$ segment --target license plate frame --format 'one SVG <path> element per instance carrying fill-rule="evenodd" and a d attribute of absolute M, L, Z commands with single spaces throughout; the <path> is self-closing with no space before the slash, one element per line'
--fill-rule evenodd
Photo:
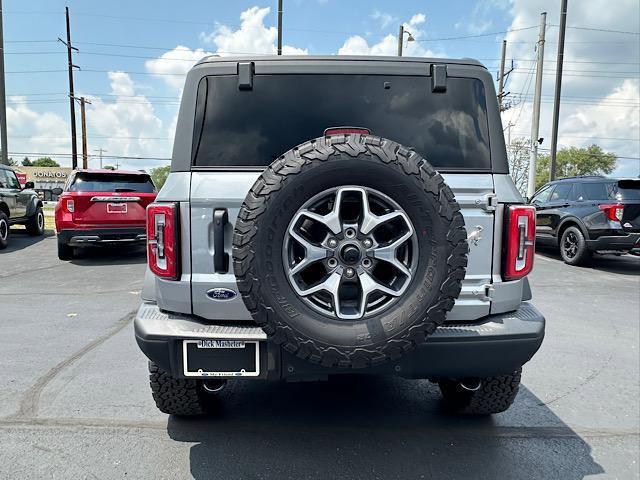
<path fill-rule="evenodd" d="M 260 352 L 261 342 L 252 340 L 207 339 L 190 339 L 182 341 L 183 373 L 186 377 L 240 377 L 244 376 L 251 377 L 255 377 L 260 375 Z M 208 350 L 226 353 L 232 353 L 248 346 L 255 346 L 254 368 L 250 369 L 246 368 L 214 370 L 200 368 L 196 369 L 189 369 L 189 345 L 196 344 L 197 350 Z M 237 344 L 242 343 L 242 348 Z"/>
<path fill-rule="evenodd" d="M 107 213 L 112 214 L 127 214 L 128 210 L 127 203 L 107 203 Z"/>

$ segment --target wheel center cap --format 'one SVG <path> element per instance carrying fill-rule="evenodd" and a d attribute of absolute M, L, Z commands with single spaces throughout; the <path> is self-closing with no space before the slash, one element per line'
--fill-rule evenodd
<path fill-rule="evenodd" d="M 342 248 L 340 252 L 340 256 L 344 263 L 348 265 L 354 265 L 358 263 L 361 258 L 361 254 L 360 250 L 356 245 L 352 244 L 347 244 Z"/>

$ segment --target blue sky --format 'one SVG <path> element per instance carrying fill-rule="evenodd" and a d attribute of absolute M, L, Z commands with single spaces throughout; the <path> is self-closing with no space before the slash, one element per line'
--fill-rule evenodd
<path fill-rule="evenodd" d="M 76 91 L 94 102 L 88 108 L 89 152 L 104 146 L 110 155 L 169 157 L 171 152 L 173 130 L 184 71 L 205 52 L 268 53 L 274 48 L 277 2 L 186 1 L 179 4 L 174 1 L 32 1 L 4 0 L 6 72 L 47 71 L 42 73 L 7 73 L 7 85 L 10 152 L 69 152 L 66 55 L 64 46 L 55 40 L 65 35 L 64 6 L 70 6 L 73 42 L 80 50 L 73 60 L 83 69 L 75 74 Z M 407 54 L 478 58 L 495 74 L 504 33 L 492 34 L 509 30 L 510 56 L 517 64 L 509 85 L 516 106 L 502 116 L 505 125 L 514 121 L 513 136 L 528 135 L 531 98 L 530 75 L 540 11 L 549 11 L 549 24 L 558 24 L 557 0 L 473 0 L 450 2 L 424 2 L 408 1 L 380 2 L 321 0 L 284 0 L 284 53 L 323 54 L 350 53 L 373 54 L 394 54 L 399 23 L 404 23 L 418 41 L 407 45 Z M 570 29 L 567 38 L 567 59 L 576 63 L 565 65 L 569 72 L 563 92 L 570 97 L 563 111 L 560 140 L 562 145 L 579 145 L 596 142 L 624 157 L 616 174 L 638 175 L 640 171 L 640 121 L 638 35 Z M 636 0 L 621 0 L 614 11 L 601 0 L 588 0 L 569 14 L 569 25 L 638 32 L 640 12 Z M 541 133 L 544 137 L 550 131 L 556 27 L 549 26 Z M 617 78 L 589 79 L 585 73 L 602 69 L 602 61 L 612 61 L 607 67 Z M 148 168 L 163 162 L 120 159 L 119 163 L 126 167 Z M 60 163 L 70 163 L 67 157 L 58 156 Z M 459 39 L 452 37 L 483 36 Z"/>

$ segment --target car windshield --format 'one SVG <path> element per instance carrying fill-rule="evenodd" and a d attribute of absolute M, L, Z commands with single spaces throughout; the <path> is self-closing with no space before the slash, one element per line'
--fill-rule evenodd
<path fill-rule="evenodd" d="M 239 90 L 237 76 L 211 76 L 200 83 L 193 145 L 194 165 L 224 167 L 264 167 L 288 150 L 310 139 L 322 136 L 326 128 L 350 126 L 367 128 L 374 135 L 387 138 L 413 148 L 438 169 L 487 169 L 491 168 L 486 98 L 483 84 L 480 80 L 465 78 L 448 78 L 446 93 L 433 93 L 429 76 L 344 75 L 256 75 L 253 90 Z"/>
<path fill-rule="evenodd" d="M 86 173 L 78 173 L 69 188 L 69 191 L 80 192 L 130 192 L 151 193 L 156 190 L 149 175 L 137 174 L 120 174 Z"/>

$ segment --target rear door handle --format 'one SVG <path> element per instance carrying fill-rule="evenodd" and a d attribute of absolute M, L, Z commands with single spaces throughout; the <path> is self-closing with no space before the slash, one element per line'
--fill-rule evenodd
<path fill-rule="evenodd" d="M 228 255 L 225 251 L 225 243 L 224 239 L 225 227 L 228 222 L 228 214 L 226 209 L 215 209 L 213 216 L 214 255 L 214 271 L 217 273 L 227 273 L 229 266 Z"/>

